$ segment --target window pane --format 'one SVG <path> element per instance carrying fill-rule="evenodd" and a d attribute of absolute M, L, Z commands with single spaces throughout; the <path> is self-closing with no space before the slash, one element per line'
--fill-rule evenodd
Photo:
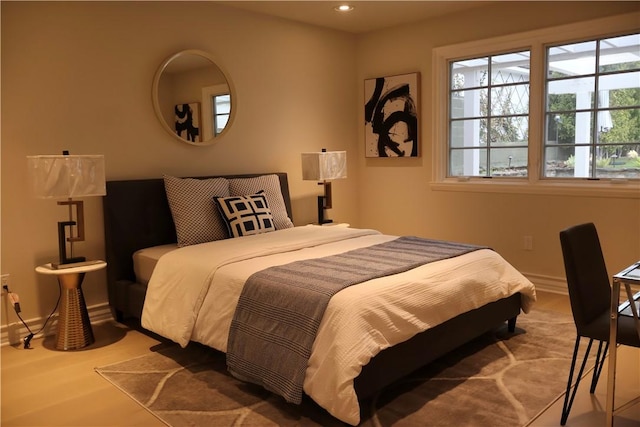
<path fill-rule="evenodd" d="M 640 106 L 640 72 L 632 72 L 628 73 L 606 75 L 599 78 L 599 102 L 598 106 L 601 108 L 614 107 L 621 107 Z"/>
<path fill-rule="evenodd" d="M 219 115 L 215 117 L 215 124 L 216 130 L 215 134 L 217 135 L 221 133 L 225 128 L 227 124 L 229 119 L 229 114 L 224 114 L 226 115 Z"/>
<path fill-rule="evenodd" d="M 561 114 L 555 113 L 557 114 L 547 114 L 546 119 L 546 144 L 574 144 L 575 122 L 575 113 L 569 113 Z"/>
<path fill-rule="evenodd" d="M 230 113 L 231 106 L 231 102 L 230 95 L 218 95 L 220 96 L 215 96 L 215 110 L 216 114 L 226 114 Z"/>
<path fill-rule="evenodd" d="M 451 65 L 451 89 L 457 89 L 479 87 L 488 85 L 487 73 L 488 75 L 488 57 L 481 57 L 483 58 L 478 58 L 454 62 Z"/>
<path fill-rule="evenodd" d="M 565 138 L 566 136 L 566 142 L 572 144 L 590 144 L 593 142 L 592 133 L 592 128 L 593 124 L 592 117 L 592 112 L 581 112 L 570 115 L 571 114 L 564 115 L 568 120 L 562 123 L 562 127 L 566 127 Z"/>
<path fill-rule="evenodd" d="M 597 127 L 599 134 L 599 143 L 608 144 L 624 144 L 629 143 L 636 144 L 640 144 L 640 108 L 626 109 L 606 111 L 598 111 L 598 122 Z M 637 151 L 640 147 L 635 148 L 631 147 Z"/>
<path fill-rule="evenodd" d="M 553 161 L 547 160 L 546 165 L 546 176 L 558 178 L 586 178 L 591 176 L 592 163 L 593 159 L 592 150 L 589 146 L 566 147 L 548 147 L 546 153 L 547 159 L 554 159 Z M 603 179 L 619 178 L 634 179 L 640 178 L 640 160 L 636 151 L 629 149 L 631 146 L 626 146 L 619 151 L 625 153 L 621 155 L 615 154 L 606 154 L 602 148 L 598 149 L 596 154 L 595 177 Z"/>
<path fill-rule="evenodd" d="M 449 176 L 486 176 L 486 157 L 487 159 L 486 149 L 459 149 L 457 150 L 451 150 L 450 155 Z"/>
<path fill-rule="evenodd" d="M 613 159 L 613 158 L 605 159 L 600 161 L 604 163 L 596 168 L 596 178 L 609 179 L 615 178 L 624 179 L 636 179 L 640 178 L 640 162 L 636 162 L 636 168 L 631 168 L 626 165 L 627 160 L 624 158 Z"/>
<path fill-rule="evenodd" d="M 517 117 L 501 117 L 493 118 L 489 121 L 491 125 L 489 139 L 491 147 L 504 146 L 516 146 L 514 145 L 525 146 L 528 144 L 528 128 L 529 122 L 528 117 L 519 116 Z"/>
<path fill-rule="evenodd" d="M 517 52 L 494 56 L 491 58 L 492 64 L 492 84 L 498 84 L 524 82 L 529 82 L 529 69 L 530 55 L 529 51 L 523 51 L 521 52 Z"/>
<path fill-rule="evenodd" d="M 474 90 L 469 90 L 454 92 L 451 93 L 450 101 L 451 109 L 451 118 L 455 119 L 460 118 L 466 118 L 486 116 L 486 108 L 482 112 L 482 106 L 486 104 L 488 89 L 476 89 Z"/>
<path fill-rule="evenodd" d="M 596 170 L 597 177 L 604 178 L 615 178 L 640 179 L 640 158 L 639 154 L 640 147 L 640 143 L 632 144 L 619 146 L 615 153 L 610 155 L 608 163 L 604 165 Z"/>
<path fill-rule="evenodd" d="M 491 115 L 502 115 L 527 114 L 529 110 L 529 84 L 524 85 L 502 86 L 491 89 Z"/>
<path fill-rule="evenodd" d="M 595 80 L 592 76 L 587 78 L 567 79 L 548 82 L 547 103 L 548 111 L 563 111 L 585 109 L 589 109 L 594 108 L 594 100 L 593 93 L 595 89 Z"/>
<path fill-rule="evenodd" d="M 596 41 L 589 41 L 580 43 L 552 47 L 548 49 L 547 68 L 547 76 L 551 78 L 573 77 L 572 76 L 591 74 L 595 73 Z"/>
<path fill-rule="evenodd" d="M 527 176 L 528 155 L 528 151 L 527 147 L 507 147 L 503 148 L 492 148 L 490 152 L 491 176 L 500 177 L 522 177 Z"/>
<path fill-rule="evenodd" d="M 487 119 L 474 119 L 472 120 L 457 120 L 451 122 L 450 137 L 450 146 L 454 148 L 471 147 L 486 146 L 486 137 Z"/>
<path fill-rule="evenodd" d="M 601 40 L 599 72 L 607 72 L 623 70 L 640 69 L 640 34 L 629 35 Z"/>
<path fill-rule="evenodd" d="M 592 157 L 591 148 L 588 146 L 579 146 L 563 145 L 565 146 L 547 147 L 545 154 L 546 161 L 545 164 L 545 176 L 557 178 L 586 178 L 590 176 L 591 165 L 590 160 Z"/>

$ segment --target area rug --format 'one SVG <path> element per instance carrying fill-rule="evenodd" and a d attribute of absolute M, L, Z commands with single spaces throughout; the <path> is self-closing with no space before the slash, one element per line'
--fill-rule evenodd
<path fill-rule="evenodd" d="M 384 390 L 368 401 L 361 403 L 362 420 L 360 425 L 366 427 L 393 426 L 483 426 L 504 427 L 525 426 L 549 405 L 563 395 L 575 337 L 575 328 L 572 317 L 558 313 L 534 310 L 530 314 L 519 316 L 515 333 L 509 333 L 504 326 L 484 335 Z M 185 350 L 176 345 L 165 345 L 141 357 L 96 369 L 98 373 L 138 402 L 167 424 L 174 427 L 193 426 L 340 426 L 346 425 L 332 417 L 310 399 L 305 398 L 300 406 L 288 404 L 282 399 L 256 386 L 240 382 L 227 373 L 224 354 L 196 344 L 191 344 Z"/>

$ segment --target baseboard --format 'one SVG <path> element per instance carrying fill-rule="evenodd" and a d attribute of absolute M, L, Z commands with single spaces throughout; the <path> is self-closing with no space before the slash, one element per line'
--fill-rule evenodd
<path fill-rule="evenodd" d="M 566 278 L 562 277 L 562 278 L 531 273 L 527 273 L 523 272 L 522 274 L 530 280 L 535 286 L 537 290 L 553 293 L 568 295 L 568 291 L 567 287 Z"/>
<path fill-rule="evenodd" d="M 538 290 L 542 291 L 567 295 L 567 286 L 565 278 L 561 278 L 530 273 L 523 273 L 535 286 Z M 22 339 L 29 333 L 25 326 L 19 322 L 15 322 L 9 325 L 3 325 L 0 331 L 0 342 L 2 346 L 21 343 Z M 92 324 L 98 324 L 107 321 L 114 320 L 108 303 L 104 303 L 88 307 L 89 316 Z M 54 315 L 44 330 L 35 335 L 36 338 L 55 334 L 57 322 L 57 314 Z M 32 331 L 40 331 L 45 320 L 44 318 L 37 318 L 26 321 L 27 324 Z"/>
<path fill-rule="evenodd" d="M 28 330 L 19 320 L 8 325 L 2 325 L 0 332 L 0 346 L 20 344 L 29 333 Z M 54 335 L 56 331 L 58 316 L 56 312 L 51 318 L 44 329 L 40 331 L 46 319 L 47 318 L 39 318 L 24 320 L 30 330 L 34 332 L 41 331 L 33 337 L 37 338 Z M 95 305 L 87 308 L 90 320 L 92 324 L 97 324 L 112 320 L 114 320 L 108 303 Z M 15 318 L 15 313 L 12 317 Z"/>

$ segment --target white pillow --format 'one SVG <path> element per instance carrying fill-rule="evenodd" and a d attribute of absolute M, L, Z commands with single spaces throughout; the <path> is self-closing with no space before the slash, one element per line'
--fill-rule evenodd
<path fill-rule="evenodd" d="M 241 196 L 249 194 L 255 194 L 262 190 L 264 191 L 267 201 L 273 217 L 274 225 L 277 230 L 295 227 L 288 215 L 284 199 L 282 195 L 279 178 L 274 174 L 250 178 L 233 178 L 229 179 L 229 191 L 231 196 Z"/>
<path fill-rule="evenodd" d="M 180 178 L 164 175 L 164 181 L 166 193 L 176 229 L 178 247 L 186 246 L 228 238 L 227 229 L 215 204 L 214 197 L 229 196 L 229 182 L 224 178 L 197 179 L 193 178 Z"/>

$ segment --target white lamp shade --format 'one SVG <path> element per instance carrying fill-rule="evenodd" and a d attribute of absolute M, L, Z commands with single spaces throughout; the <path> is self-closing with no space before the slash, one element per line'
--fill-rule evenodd
<path fill-rule="evenodd" d="M 34 194 L 38 197 L 48 199 L 99 196 L 106 195 L 104 155 L 39 155 L 37 156 L 27 156 L 29 173 Z"/>
<path fill-rule="evenodd" d="M 321 152 L 301 153 L 303 180 L 310 180 L 321 181 L 345 178 L 347 177 L 347 158 L 346 151 L 331 151 L 327 152 Z"/>

